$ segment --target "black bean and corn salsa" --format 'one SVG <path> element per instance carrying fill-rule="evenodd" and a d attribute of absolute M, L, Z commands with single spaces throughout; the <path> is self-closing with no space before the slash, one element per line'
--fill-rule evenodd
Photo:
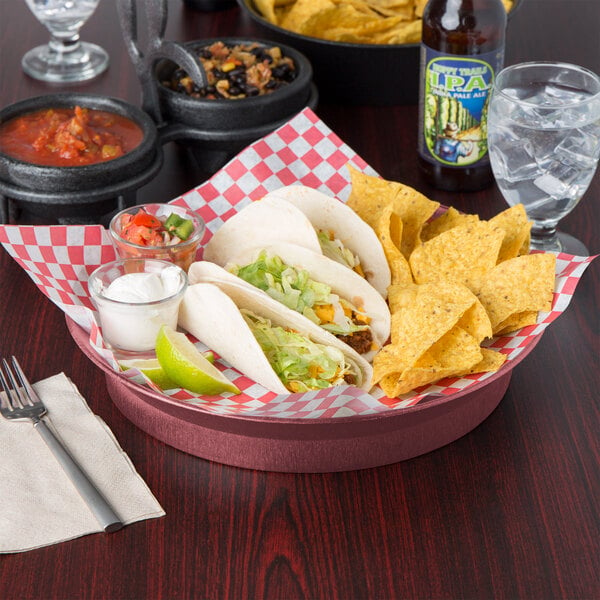
<path fill-rule="evenodd" d="M 199 88 L 183 68 L 177 68 L 169 81 L 163 81 L 163 85 L 176 92 L 183 93 L 195 98 L 220 99 L 238 99 L 268 94 L 293 81 L 296 77 L 296 67 L 292 59 L 283 55 L 279 46 L 268 47 L 255 43 L 241 44 L 229 47 L 220 41 L 199 49 L 198 54 L 207 75 L 208 85 Z"/>

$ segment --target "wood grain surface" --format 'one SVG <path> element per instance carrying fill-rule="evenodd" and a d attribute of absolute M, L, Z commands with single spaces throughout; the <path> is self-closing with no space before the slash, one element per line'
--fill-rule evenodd
<path fill-rule="evenodd" d="M 94 535 L 23 554 L 0 555 L 0 598 L 10 600 L 58 598 L 149 599 L 190 598 L 361 599 L 366 598 L 591 599 L 600 597 L 600 551 L 599 350 L 600 262 L 596 260 L 583 276 L 569 310 L 547 329 L 536 349 L 516 370 L 501 405 L 479 427 L 454 443 L 429 454 L 390 466 L 345 473 L 309 475 L 268 473 L 222 466 L 180 452 L 141 432 L 121 415 L 108 397 L 103 376 L 77 348 L 67 332 L 62 312 L 47 300 L 5 251 L 0 249 L 0 355 L 16 354 L 34 381 L 62 371 L 72 378 L 96 414 L 105 420 L 167 513 L 165 518 L 135 523 L 112 535 Z M 421 181 L 416 165 L 416 106 L 378 107 L 335 106 L 322 103 L 316 113 L 384 177 L 407 183 L 441 202 L 489 217 L 506 206 L 496 187 L 473 194 L 447 194 L 430 189 Z M 600 3 L 596 0 L 526 0 L 509 24 L 506 64 L 534 59 L 565 60 L 600 71 Z M 47 40 L 47 34 L 29 12 L 25 2 L 0 0 L 0 107 L 33 96 L 66 89 L 35 82 L 23 73 L 19 64 L 24 51 Z M 111 69 L 94 81 L 67 89 L 109 95 L 140 104 L 140 89 L 122 39 L 113 0 L 103 0 L 81 35 L 110 51 Z M 222 35 L 257 35 L 252 23 L 235 7 L 219 12 L 192 12 L 179 0 L 170 0 L 167 38 L 182 41 Z M 169 201 L 207 178 L 184 151 L 172 144 L 166 148 L 166 162 L 160 174 L 139 192 L 140 201 Z M 594 254 L 600 252 L 600 177 L 597 173 L 584 199 L 560 227 L 583 240 Z"/>

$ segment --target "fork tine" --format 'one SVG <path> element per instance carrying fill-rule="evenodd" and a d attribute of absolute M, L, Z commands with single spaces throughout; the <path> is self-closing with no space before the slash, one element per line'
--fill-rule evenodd
<path fill-rule="evenodd" d="M 11 360 L 16 374 L 21 386 L 20 390 L 23 390 L 24 394 L 27 398 L 28 404 L 33 405 L 41 403 L 41 400 L 31 385 L 29 381 L 25 375 L 20 365 L 15 356 L 11 356 Z"/>
<path fill-rule="evenodd" d="M 5 371 L 12 388 L 13 394 L 11 394 L 11 398 L 13 406 L 16 404 L 18 408 L 22 408 L 28 404 L 26 397 L 23 393 L 22 389 L 19 385 L 7 361 L 3 358 L 2 360 Z"/>
<path fill-rule="evenodd" d="M 1 403 L 4 404 L 4 402 L 9 410 L 14 410 L 14 407 L 12 403 L 12 391 L 6 379 L 2 368 L 0 366 L 0 383 L 5 393 L 5 400 Z"/>
<path fill-rule="evenodd" d="M 5 390 L 12 409 L 23 408 L 22 396 L 9 365 L 3 357 L 2 362 L 4 368 L 5 378 L 4 377 Z"/>

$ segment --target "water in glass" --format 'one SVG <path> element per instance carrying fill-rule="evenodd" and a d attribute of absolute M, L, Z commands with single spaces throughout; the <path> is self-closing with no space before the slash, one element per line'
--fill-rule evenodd
<path fill-rule="evenodd" d="M 51 38 L 48 44 L 34 48 L 25 54 L 22 60 L 23 69 L 31 76 L 44 81 L 59 82 L 82 81 L 94 77 L 105 70 L 108 65 L 108 56 L 105 50 L 97 45 L 79 41 L 79 31 L 97 7 L 99 0 L 25 0 L 33 15 L 50 31 Z"/>
<path fill-rule="evenodd" d="M 59 34 L 65 32 L 72 34 L 77 33 L 82 26 L 93 13 L 98 5 L 99 0 L 26 0 L 29 7 L 38 20 L 46 26 L 51 31 Z"/>
<path fill-rule="evenodd" d="M 488 135 L 490 159 L 497 184 L 509 205 L 523 203 L 532 222 L 532 246 L 544 249 L 560 250 L 554 234 L 558 221 L 573 209 L 586 191 L 594 174 L 600 154 L 600 96 L 598 90 L 552 81 L 528 81 L 523 79 L 509 84 L 493 95 L 489 110 Z"/>

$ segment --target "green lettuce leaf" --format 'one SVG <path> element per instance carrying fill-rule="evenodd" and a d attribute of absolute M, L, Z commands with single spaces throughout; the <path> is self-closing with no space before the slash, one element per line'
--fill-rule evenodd
<path fill-rule="evenodd" d="M 252 285 L 264 291 L 271 297 L 308 318 L 312 321 L 335 335 L 348 335 L 354 332 L 366 329 L 368 325 L 355 323 L 347 315 L 344 308 L 360 312 L 355 307 L 332 292 L 329 285 L 311 279 L 307 271 L 286 265 L 279 256 L 267 256 L 266 252 L 262 251 L 254 262 L 244 266 L 234 266 L 230 268 L 231 272 Z M 315 310 L 321 305 L 330 305 L 334 307 L 335 322 L 322 322 Z"/>
<path fill-rule="evenodd" d="M 270 321 L 242 308 L 242 315 L 262 349 L 275 372 L 287 389 L 293 392 L 303 392 L 349 383 L 343 378 L 347 375 L 351 382 L 356 382 L 356 374 L 352 366 L 346 360 L 344 353 L 336 348 L 313 342 L 303 335 L 279 326 L 273 326 Z"/>
<path fill-rule="evenodd" d="M 330 234 L 326 231 L 318 230 L 318 240 L 322 251 L 325 256 L 353 270 L 357 267 L 360 267 L 360 261 L 358 257 L 354 255 L 352 251 L 345 247 L 339 239 L 335 238 L 331 239 Z"/>

